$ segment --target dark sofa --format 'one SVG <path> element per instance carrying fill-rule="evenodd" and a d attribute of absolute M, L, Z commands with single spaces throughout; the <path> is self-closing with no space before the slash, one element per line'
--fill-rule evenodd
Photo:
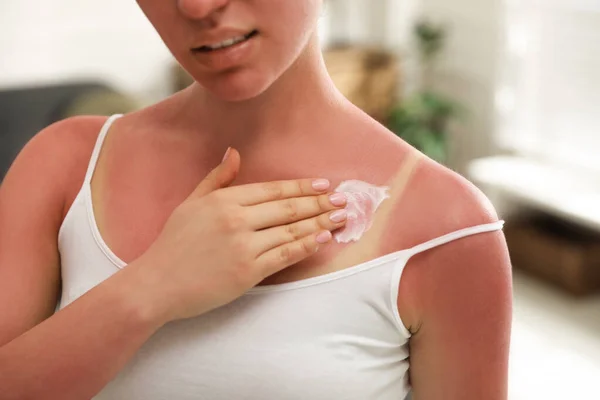
<path fill-rule="evenodd" d="M 38 132 L 47 126 L 57 121 L 76 115 L 108 115 L 116 113 L 126 113 L 136 108 L 134 100 L 120 93 L 106 85 L 92 82 L 76 82 L 70 83 L 15 88 L 0 90 L 0 183 L 13 161 L 25 144 Z"/>

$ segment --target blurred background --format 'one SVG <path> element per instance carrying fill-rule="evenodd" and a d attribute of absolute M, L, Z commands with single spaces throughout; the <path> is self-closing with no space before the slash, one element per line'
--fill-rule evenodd
<path fill-rule="evenodd" d="M 600 399 L 600 177 L 600 0 L 330 0 L 322 16 L 320 29 L 327 66 L 337 85 L 352 101 L 419 149 L 475 182 L 490 197 L 507 224 L 505 229 L 514 268 L 515 307 L 510 372 L 510 399 Z M 158 101 L 191 83 L 188 76 L 179 68 L 133 1 L 105 0 L 101 2 L 20 0 L 0 3 L 0 180 L 23 145 L 38 131 L 53 122 L 72 115 L 124 113 Z"/>

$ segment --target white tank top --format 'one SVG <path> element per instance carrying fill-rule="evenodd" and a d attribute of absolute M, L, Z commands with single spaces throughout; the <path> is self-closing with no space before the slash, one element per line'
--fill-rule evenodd
<path fill-rule="evenodd" d="M 294 282 L 253 288 L 232 303 L 195 318 L 168 323 L 150 338 L 117 376 L 93 399 L 100 400 L 264 400 L 268 399 L 305 400 L 359 399 L 402 400 L 410 390 L 408 379 L 410 334 L 403 324 L 397 308 L 398 288 L 403 269 L 413 255 L 466 236 L 502 229 L 503 221 L 495 223 L 463 229 L 408 249 L 389 254 L 340 271 Z M 100 234 L 93 213 L 90 182 L 104 138 L 116 115 L 108 119 L 97 140 L 83 185 L 65 219 L 59 232 L 58 242 L 62 263 L 62 297 L 58 308 L 62 308 L 127 265 L 109 249 Z"/>

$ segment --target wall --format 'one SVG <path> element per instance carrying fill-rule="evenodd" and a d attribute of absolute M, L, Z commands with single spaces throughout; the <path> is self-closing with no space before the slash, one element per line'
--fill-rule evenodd
<path fill-rule="evenodd" d="M 495 97 L 498 73 L 498 63 L 503 41 L 504 0 L 421 0 L 421 13 L 450 26 L 450 37 L 445 54 L 439 65 L 439 78 L 436 83 L 443 92 L 462 102 L 469 109 L 466 121 L 454 129 L 451 139 L 451 155 L 450 166 L 464 173 L 468 162 L 474 158 L 489 155 L 496 151 L 493 141 L 496 122 Z"/>
<path fill-rule="evenodd" d="M 410 23 L 420 0 L 327 0 L 325 10 L 325 23 L 328 27 L 328 39 L 334 40 L 339 39 L 368 44 L 380 44 L 397 49 L 405 45 L 408 39 Z"/>
<path fill-rule="evenodd" d="M 600 117 L 597 110 L 600 99 L 600 46 L 600 3 L 596 0 L 548 0 L 541 3 L 533 0 L 524 0 L 510 4 L 507 9 L 509 32 L 504 63 L 505 67 L 501 79 L 502 90 L 499 98 L 499 131 L 498 140 L 507 147 L 552 163 L 556 162 L 600 173 L 600 160 L 597 153 L 600 148 Z"/>
<path fill-rule="evenodd" d="M 91 78 L 101 80 L 129 93 L 149 99 L 161 97 L 168 89 L 167 73 L 171 56 L 141 12 L 134 1 L 113 0 L 93 1 L 65 0 L 40 1 L 35 0 L 2 1 L 0 5 L 0 53 L 2 57 L 0 64 L 0 88 L 58 81 L 75 78 Z"/>

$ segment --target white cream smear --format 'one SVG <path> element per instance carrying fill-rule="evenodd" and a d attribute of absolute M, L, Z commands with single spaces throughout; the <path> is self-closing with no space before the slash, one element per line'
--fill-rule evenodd
<path fill-rule="evenodd" d="M 333 191 L 344 193 L 347 197 L 347 205 L 345 209 L 349 213 L 345 227 L 335 232 L 333 236 L 338 243 L 348 243 L 352 241 L 357 241 L 371 228 L 375 213 L 383 201 L 391 196 L 388 194 L 389 187 L 384 186 L 380 187 L 372 185 L 366 182 L 358 180 L 348 180 L 343 182 Z"/>

